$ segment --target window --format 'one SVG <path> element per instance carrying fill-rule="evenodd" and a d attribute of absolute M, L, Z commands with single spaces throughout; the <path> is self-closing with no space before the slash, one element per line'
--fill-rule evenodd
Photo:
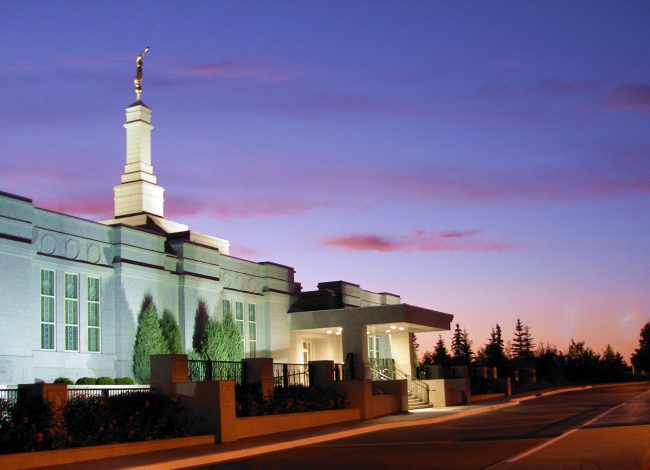
<path fill-rule="evenodd" d="M 303 341 L 303 362 L 304 364 L 308 364 L 313 358 L 313 345 L 311 341 Z"/>
<path fill-rule="evenodd" d="M 232 315 L 231 307 L 231 303 L 230 300 L 225 299 L 223 300 L 222 301 L 222 316 L 224 319 L 226 315 Z"/>
<path fill-rule="evenodd" d="M 40 279 L 41 309 L 41 349 L 48 350 L 55 350 L 55 272 L 51 270 L 42 269 Z"/>
<path fill-rule="evenodd" d="M 244 342 L 244 306 L 243 302 L 236 301 L 235 304 L 235 320 L 241 334 L 242 342 Z"/>
<path fill-rule="evenodd" d="M 88 277 L 88 292 L 87 296 L 88 300 L 88 352 L 100 352 L 101 348 L 101 333 L 100 318 L 101 314 L 100 303 L 100 281 L 98 278 Z"/>
<path fill-rule="evenodd" d="M 65 350 L 70 351 L 78 351 L 79 308 L 78 303 L 78 274 L 65 273 L 64 280 L 64 294 L 65 308 L 64 312 L 65 316 Z"/>
<path fill-rule="evenodd" d="M 370 335 L 367 337 L 368 343 L 368 357 L 371 359 L 375 358 L 379 358 L 379 336 Z"/>
<path fill-rule="evenodd" d="M 248 304 L 248 317 L 249 347 L 250 357 L 255 357 L 256 353 L 256 347 L 257 343 L 256 336 L 256 304 Z"/>

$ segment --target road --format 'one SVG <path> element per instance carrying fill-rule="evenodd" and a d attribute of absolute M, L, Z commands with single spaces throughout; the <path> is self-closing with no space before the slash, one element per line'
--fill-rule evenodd
<path fill-rule="evenodd" d="M 538 468 L 621 469 L 642 468 L 641 461 L 650 457 L 647 451 L 650 447 L 650 384 L 639 384 L 598 387 L 586 390 L 544 397 L 524 402 L 518 406 L 444 423 L 383 431 L 215 465 L 205 468 L 234 470 L 247 469 L 400 469 L 534 469 Z"/>

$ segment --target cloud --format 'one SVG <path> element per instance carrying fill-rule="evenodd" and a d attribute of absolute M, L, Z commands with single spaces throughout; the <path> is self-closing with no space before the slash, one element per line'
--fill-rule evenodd
<path fill-rule="evenodd" d="M 267 198 L 257 198 L 241 201 L 235 203 L 228 201 L 212 202 L 208 201 L 189 198 L 176 197 L 166 203 L 167 211 L 175 216 L 189 216 L 206 215 L 212 217 L 224 219 L 247 219 L 263 217 L 281 217 L 292 216 L 332 206 L 333 202 L 323 201 L 310 202 L 290 200 L 275 200 Z"/>
<path fill-rule="evenodd" d="M 96 220 L 100 220 L 112 218 L 114 209 L 114 204 L 112 200 L 107 198 L 81 198 L 73 199 L 53 200 L 49 199 L 44 205 L 39 202 L 40 198 L 35 199 L 35 206 L 51 211 L 78 216 L 86 216 Z"/>
<path fill-rule="evenodd" d="M 78 67 L 93 68 L 93 69 L 106 67 L 115 63 L 126 62 L 133 58 L 126 56 L 105 56 L 103 57 L 96 57 L 74 58 L 64 59 L 60 62 L 62 66 L 71 67 Z"/>
<path fill-rule="evenodd" d="M 582 92 L 590 90 L 592 87 L 590 84 L 553 79 L 544 79 L 538 81 L 531 89 L 532 93 L 548 96 L 568 95 Z"/>
<path fill-rule="evenodd" d="M 513 244 L 475 239 L 477 235 L 481 234 L 482 230 L 472 229 L 474 230 L 455 230 L 436 232 L 427 232 L 423 230 L 418 230 L 411 234 L 402 236 L 390 237 L 373 234 L 363 234 L 328 238 L 321 241 L 322 246 L 340 248 L 352 251 L 403 252 L 503 252 L 517 249 Z"/>
<path fill-rule="evenodd" d="M 619 86 L 610 91 L 607 100 L 607 104 L 611 107 L 618 109 L 624 109 L 645 111 L 650 110 L 650 84 L 640 83 L 633 83 Z"/>
<path fill-rule="evenodd" d="M 190 77 L 207 78 L 227 78 L 231 79 L 246 78 L 254 79 L 264 81 L 282 81 L 293 77 L 295 73 L 287 68 L 243 62 L 244 61 L 233 61 L 229 62 L 209 63 L 195 66 L 186 69 L 182 74 Z"/>

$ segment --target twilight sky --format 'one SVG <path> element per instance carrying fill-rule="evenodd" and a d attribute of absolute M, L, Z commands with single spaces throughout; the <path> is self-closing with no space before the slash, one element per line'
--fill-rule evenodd
<path fill-rule="evenodd" d="M 112 218 L 114 184 L 118 184 L 125 157 L 124 108 L 133 102 L 134 59 L 144 46 L 152 46 L 144 61 L 143 100 L 153 111 L 153 166 L 166 195 L 166 216 L 198 231 L 229 239 L 235 256 L 290 265 L 306 291 L 321 281 L 344 279 L 371 290 L 398 293 L 404 302 L 450 313 L 467 329 L 476 348 L 486 343 L 491 327 L 498 322 L 509 340 L 518 315 L 531 327 L 534 338 L 565 349 L 571 336 L 600 352 L 608 342 L 628 358 L 650 313 L 650 4 L 646 2 L 436 2 L 432 1 L 136 2 L 33 2 L 0 0 L 0 190 L 32 198 L 38 206 L 96 220 Z M 420 335 L 421 351 L 430 348 L 437 335 Z"/>

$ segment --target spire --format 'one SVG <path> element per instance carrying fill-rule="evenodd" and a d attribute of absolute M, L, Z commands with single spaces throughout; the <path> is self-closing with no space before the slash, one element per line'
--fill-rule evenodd
<path fill-rule="evenodd" d="M 120 184 L 114 187 L 115 218 L 145 213 L 163 217 L 163 188 L 157 185 L 157 179 L 154 175 L 151 160 L 151 111 L 140 99 L 142 91 L 140 84 L 142 77 L 142 56 L 149 50 L 148 46 L 136 59 L 136 77 L 134 81 L 136 94 L 136 101 L 126 109 L 126 122 L 124 126 L 126 130 L 126 162 Z"/>

